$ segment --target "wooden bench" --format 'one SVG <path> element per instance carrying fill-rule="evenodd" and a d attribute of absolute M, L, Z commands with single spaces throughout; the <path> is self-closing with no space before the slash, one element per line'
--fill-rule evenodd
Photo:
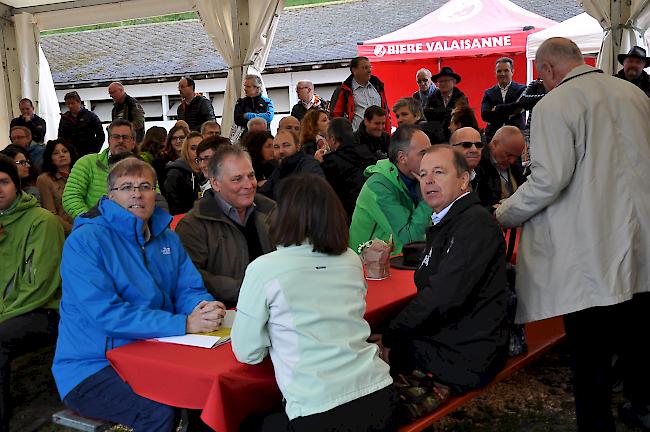
<path fill-rule="evenodd" d="M 485 389 L 509 376 L 539 357 L 565 338 L 563 321 L 561 317 L 557 317 L 549 319 L 526 324 L 526 332 L 528 348 L 527 353 L 514 357 L 510 358 L 503 369 L 490 384 L 480 389 L 474 390 L 460 396 L 452 397 L 442 406 L 434 412 L 407 425 L 402 426 L 399 430 L 401 432 L 415 432 L 422 431 L 434 423 L 441 418 L 452 412 L 462 405 L 480 395 Z"/>
<path fill-rule="evenodd" d="M 71 410 L 67 409 L 57 412 L 52 415 L 52 423 L 76 430 L 87 432 L 102 432 L 107 430 L 114 426 L 114 424 L 100 420 L 83 417 Z"/>

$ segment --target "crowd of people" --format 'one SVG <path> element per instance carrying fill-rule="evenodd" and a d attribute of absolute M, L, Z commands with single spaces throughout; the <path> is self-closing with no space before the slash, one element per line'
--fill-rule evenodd
<path fill-rule="evenodd" d="M 226 308 L 238 308 L 232 334 L 232 350 L 239 361 L 254 364 L 270 355 L 285 402 L 277 412 L 260 414 L 246 423 L 246 430 L 280 431 L 395 430 L 405 409 L 394 384 L 430 376 L 437 401 L 490 383 L 513 353 L 510 340 L 516 324 L 562 315 L 574 358 L 576 415 L 579 431 L 614 431 L 611 403 L 613 354 L 620 359 L 626 399 L 618 417 L 650 430 L 650 385 L 645 350 L 633 331 L 645 322 L 650 278 L 645 262 L 650 250 L 650 200 L 641 176 L 650 166 L 650 80 L 643 69 L 650 61 L 641 47 L 618 57 L 623 68 L 615 79 L 585 64 L 576 45 L 565 38 L 547 40 L 536 53 L 539 78 L 526 86 L 513 81 L 514 61 L 503 56 L 495 64 L 496 85 L 484 91 L 480 114 L 485 131 L 459 86 L 462 78 L 447 66 L 434 75 L 426 67 L 417 71 L 414 94 L 388 106 L 384 85 L 365 56 L 352 59 L 349 74 L 327 102 L 307 79 L 296 83 L 297 103 L 272 136 L 273 102 L 264 95 L 260 76 L 244 77 L 244 97 L 236 101 L 232 134 L 224 137 L 210 101 L 196 92 L 194 80 L 184 76 L 177 85 L 182 101 L 174 127 L 145 129 L 144 110 L 118 81 L 107 87 L 114 104 L 105 150 L 103 126 L 74 91 L 67 93 L 57 139 L 43 143 L 47 125 L 28 98 L 19 101 L 21 116 L 11 121 L 10 144 L 0 152 L 0 281 L 3 291 L 0 313 L 0 431 L 10 430 L 10 360 L 37 347 L 57 342 L 52 372 L 63 402 L 80 414 L 130 425 L 135 431 L 172 431 L 178 418 L 175 409 L 135 394 L 108 363 L 105 352 L 139 339 L 214 331 L 222 325 Z M 424 242 L 414 280 L 418 293 L 395 317 L 372 331 L 364 319 L 366 286 L 358 247 L 376 238 L 391 243 L 394 256 L 414 242 Z M 507 309 L 513 289 L 508 280 L 503 228 L 523 227 L 516 279 L 517 302 L 516 317 Z M 173 215 L 184 215 L 173 232 L 168 228 Z M 200 422 L 190 420 L 190 430 L 201 430 Z"/>

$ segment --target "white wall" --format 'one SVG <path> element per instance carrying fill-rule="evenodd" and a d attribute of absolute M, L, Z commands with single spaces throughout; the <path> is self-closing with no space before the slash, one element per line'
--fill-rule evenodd
<path fill-rule="evenodd" d="M 292 107 L 297 101 L 295 85 L 298 80 L 311 80 L 315 85 L 316 93 L 329 100 L 335 87 L 349 75 L 349 68 L 338 68 L 306 71 L 263 74 L 264 84 L 270 97 L 273 101 L 276 109 L 276 114 L 271 125 L 272 134 L 276 132 L 279 121 L 289 113 Z M 175 122 L 175 111 L 169 111 L 180 98 L 178 93 L 177 82 L 164 82 L 148 84 L 125 85 L 127 93 L 136 98 L 146 101 L 145 106 L 149 106 L 153 103 L 160 103 L 162 110 L 155 110 L 162 113 L 162 120 L 147 120 L 144 127 L 161 126 L 170 129 Z M 110 123 L 110 110 L 112 106 L 112 101 L 108 95 L 107 87 L 88 87 L 75 88 L 88 110 L 92 107 L 105 124 Z M 197 92 L 202 93 L 212 99 L 218 121 L 220 121 L 226 82 L 225 78 L 195 80 Z M 62 108 L 62 112 L 66 110 L 63 100 L 65 93 L 72 90 L 56 90 L 57 96 Z M 145 116 L 152 112 L 145 109 Z"/>

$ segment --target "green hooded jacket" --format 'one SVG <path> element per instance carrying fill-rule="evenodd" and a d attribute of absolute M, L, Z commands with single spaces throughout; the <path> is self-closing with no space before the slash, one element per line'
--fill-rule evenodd
<path fill-rule="evenodd" d="M 109 170 L 109 150 L 107 147 L 103 152 L 85 155 L 76 162 L 68 178 L 62 197 L 62 203 L 65 210 L 71 217 L 75 218 L 80 214 L 84 213 L 97 204 L 100 198 L 107 193 L 107 181 Z"/>
<path fill-rule="evenodd" d="M 395 248 L 393 255 L 401 253 L 403 244 L 415 241 L 424 240 L 426 229 L 431 223 L 432 210 L 423 200 L 416 206 L 409 194 L 406 186 L 399 176 L 398 168 L 388 159 L 379 160 L 375 165 L 368 166 L 364 172 L 368 178 L 361 191 L 357 200 L 351 223 L 349 246 L 358 254 L 358 247 L 365 242 L 375 238 L 388 241 L 392 233 Z"/>
<path fill-rule="evenodd" d="M 61 292 L 61 280 L 59 272 L 64 236 L 63 229 L 57 217 L 39 206 L 37 200 L 30 194 L 20 193 L 17 198 L 17 202 L 8 209 L 0 212 L 0 289 L 2 289 L 0 300 L 0 322 L 29 312 L 37 308 L 58 309 Z"/>

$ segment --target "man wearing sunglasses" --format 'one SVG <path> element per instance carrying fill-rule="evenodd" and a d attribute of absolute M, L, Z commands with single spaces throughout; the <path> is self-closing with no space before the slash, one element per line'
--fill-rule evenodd
<path fill-rule="evenodd" d="M 421 68 L 416 74 L 416 82 L 418 86 L 418 90 L 411 96 L 421 104 L 423 109 L 429 108 L 429 97 L 433 95 L 437 88 L 432 79 L 432 74 L 427 68 Z"/>
<path fill-rule="evenodd" d="M 470 182 L 472 190 L 476 190 L 477 182 L 475 170 L 481 159 L 481 150 L 484 146 L 481 135 L 477 130 L 471 127 L 465 127 L 456 130 L 450 137 L 450 144 L 454 150 L 462 154 L 467 161 L 470 172 Z"/>
<path fill-rule="evenodd" d="M 483 148 L 479 164 L 476 168 L 476 191 L 482 204 L 489 208 L 496 208 L 501 201 L 509 197 L 526 181 L 520 159 L 525 147 L 525 139 L 520 129 L 515 126 L 502 126 L 494 135 L 488 146 Z"/>

